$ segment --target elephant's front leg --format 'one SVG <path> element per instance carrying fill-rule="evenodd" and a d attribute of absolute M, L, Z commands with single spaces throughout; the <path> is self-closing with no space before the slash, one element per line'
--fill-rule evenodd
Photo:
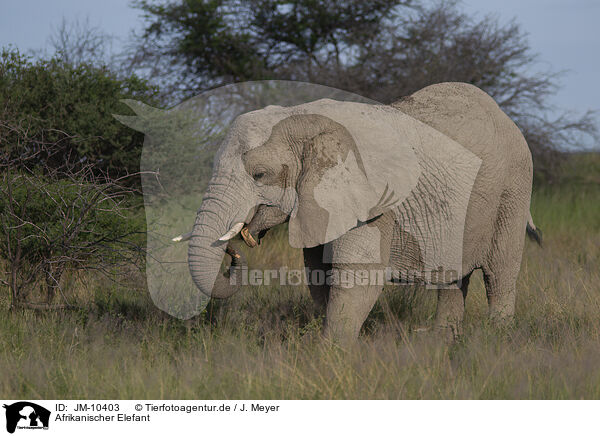
<path fill-rule="evenodd" d="M 369 224 L 355 228 L 331 243 L 332 283 L 329 294 L 324 329 L 324 336 L 340 343 L 347 343 L 357 338 L 363 324 L 380 294 L 383 288 L 385 277 L 385 269 L 389 264 L 390 243 L 393 220 L 385 215 Z"/>
<path fill-rule="evenodd" d="M 309 278 L 309 282 L 308 286 L 312 297 L 318 309 L 323 312 L 326 310 L 327 303 L 329 299 L 330 285 L 326 280 L 327 274 L 330 274 L 331 268 L 331 263 L 328 263 L 324 257 L 324 246 L 320 245 L 315 247 L 303 249 L 304 262 L 307 272 Z"/>

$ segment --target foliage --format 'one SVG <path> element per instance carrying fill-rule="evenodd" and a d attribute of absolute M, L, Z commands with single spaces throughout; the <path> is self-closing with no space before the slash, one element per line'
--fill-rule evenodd
<path fill-rule="evenodd" d="M 278 78 L 300 78 L 301 70 L 308 74 L 307 80 L 315 80 L 311 73 L 316 68 L 326 64 L 333 56 L 338 63 L 342 62 L 342 48 L 354 44 L 356 40 L 377 33 L 377 28 L 394 7 L 408 4 L 409 0 L 369 0 L 365 1 L 301 0 L 292 2 L 279 0 L 189 0 L 160 4 L 146 0 L 141 0 L 135 5 L 146 13 L 147 25 L 141 43 L 147 47 L 155 47 L 153 52 L 140 47 L 136 61 L 149 61 L 148 65 L 152 64 L 158 56 L 165 56 L 169 63 L 181 66 L 181 72 L 192 88 L 204 88 L 230 82 Z"/>
<path fill-rule="evenodd" d="M 95 269 L 110 274 L 114 266 L 125 263 L 137 265 L 143 240 L 135 235 L 144 229 L 142 224 L 128 220 L 129 209 L 140 205 L 135 189 L 129 186 L 128 179 L 136 175 L 114 177 L 95 163 L 72 159 L 71 137 L 63 132 L 36 126 L 38 131 L 22 120 L 17 124 L 13 121 L 2 120 L 3 132 L 15 142 L 0 149 L 0 221 L 3 231 L 0 235 L 0 264 L 3 268 L 0 282 L 10 288 L 13 306 L 24 305 L 47 308 L 62 285 L 61 279 L 65 271 Z M 45 298 L 45 303 L 27 301 L 27 295 L 36 287 Z"/>
<path fill-rule="evenodd" d="M 84 247 L 96 244 L 100 234 L 113 235 L 115 236 L 132 232 L 132 228 L 126 219 L 109 213 L 101 208 L 91 208 L 86 212 L 85 210 L 93 200 L 95 190 L 90 186 L 85 186 L 85 182 L 65 180 L 49 180 L 43 175 L 12 174 L 8 172 L 4 174 L 5 182 L 10 178 L 10 194 L 7 192 L 9 184 L 3 184 L 1 190 L 4 195 L 0 198 L 0 214 L 6 238 L 2 240 L 0 251 L 6 259 L 5 253 L 17 251 L 17 230 L 20 229 L 21 247 L 30 263 L 41 260 L 52 252 L 60 251 L 65 248 L 69 235 L 65 233 L 67 229 L 63 226 L 64 214 L 73 214 L 66 218 L 75 225 L 80 220 L 83 213 L 89 213 L 89 223 L 93 223 L 95 231 L 91 231 L 89 224 L 74 235 L 69 242 Z M 20 211 L 23 219 L 12 214 L 11 210 Z M 60 203 L 64 203 L 68 206 L 63 208 Z"/>
<path fill-rule="evenodd" d="M 0 281 L 11 289 L 13 305 L 40 305 L 27 300 L 31 290 L 36 289 L 45 297 L 44 305 L 48 306 L 61 286 L 62 274 L 68 270 L 99 270 L 110 274 L 116 265 L 139 262 L 142 243 L 143 221 L 136 219 L 132 209 L 137 203 L 130 190 L 109 179 L 101 179 L 92 173 L 90 167 L 68 173 L 54 173 L 46 174 L 13 170 L 3 165 L 0 180 L 0 220 L 3 230 L 0 239 L 0 261 L 6 265 L 6 271 Z"/>
<path fill-rule="evenodd" d="M 54 162 L 48 161 L 41 154 L 39 163 L 54 166 L 61 165 L 64 158 L 74 162 L 86 161 L 116 177 L 138 171 L 143 135 L 133 131 L 115 120 L 111 114 L 127 112 L 127 107 L 118 100 L 126 98 L 155 101 L 156 89 L 148 85 L 145 81 L 134 75 L 124 78 L 119 78 L 105 67 L 95 67 L 85 64 L 73 65 L 58 58 L 34 61 L 13 50 L 3 49 L 0 55 L 0 151 L 15 156 L 24 149 L 30 150 L 38 143 L 55 143 L 59 141 L 66 152 Z M 21 134 L 25 128 L 27 135 Z"/>

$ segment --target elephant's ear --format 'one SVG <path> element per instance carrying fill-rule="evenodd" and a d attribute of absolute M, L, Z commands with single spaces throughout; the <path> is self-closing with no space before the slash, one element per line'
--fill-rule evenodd
<path fill-rule="evenodd" d="M 387 184 L 373 183 L 365 167 L 362 156 L 351 134 L 343 125 L 323 116 L 317 116 L 316 120 L 320 124 L 319 132 L 305 143 L 303 149 L 303 167 L 297 187 L 297 202 L 290 218 L 289 230 L 290 244 L 295 247 L 312 247 L 326 243 L 338 238 L 349 230 L 383 213 L 404 199 L 398 197 Z"/>

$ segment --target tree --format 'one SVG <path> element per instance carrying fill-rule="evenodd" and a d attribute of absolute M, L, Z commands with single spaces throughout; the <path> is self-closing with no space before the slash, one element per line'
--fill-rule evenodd
<path fill-rule="evenodd" d="M 536 170 L 550 177 L 555 173 L 561 151 L 579 146 L 583 134 L 597 140 L 596 120 L 590 111 L 579 118 L 565 113 L 551 119 L 549 98 L 558 88 L 559 73 L 538 68 L 538 57 L 531 51 L 526 35 L 515 21 L 504 24 L 492 16 L 476 19 L 460 11 L 456 2 L 414 2 L 394 0 L 346 1 L 322 0 L 183 0 L 161 4 L 142 0 L 135 5 L 145 12 L 146 27 L 138 42 L 139 49 L 133 59 L 165 83 L 177 83 L 164 89 L 177 99 L 211 87 L 236 81 L 268 79 L 301 80 L 341 88 L 388 104 L 429 84 L 447 81 L 460 81 L 474 84 L 492 95 L 522 129 L 533 152 Z"/>
<path fill-rule="evenodd" d="M 342 66 L 354 45 L 374 34 L 395 7 L 407 5 L 411 0 L 365 0 L 361 1 L 343 0 L 301 0 L 293 2 L 278 0 L 187 0 L 162 4 L 141 0 L 135 5 L 146 13 L 147 26 L 138 43 L 138 50 L 132 61 L 163 77 L 176 73 L 178 84 L 182 80 L 187 89 L 198 90 L 238 81 L 272 79 L 313 80 L 323 66 L 331 64 Z"/>
<path fill-rule="evenodd" d="M 107 33 L 103 32 L 101 28 L 91 25 L 89 19 L 68 21 L 63 17 L 60 23 L 54 30 L 48 39 L 49 44 L 54 51 L 54 57 L 59 59 L 66 64 L 76 66 L 84 64 L 99 67 L 109 65 L 111 56 L 113 37 Z M 110 65 L 111 71 L 115 71 L 114 65 Z"/>

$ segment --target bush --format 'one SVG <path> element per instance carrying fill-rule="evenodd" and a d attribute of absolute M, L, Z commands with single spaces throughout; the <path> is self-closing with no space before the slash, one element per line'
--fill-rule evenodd
<path fill-rule="evenodd" d="M 135 75 L 120 78 L 106 68 L 82 64 L 74 66 L 58 58 L 34 61 L 13 50 L 3 49 L 0 55 L 0 142 L 0 151 L 14 155 L 24 148 L 31 150 L 39 143 L 46 144 L 60 142 L 65 152 L 53 160 L 40 154 L 38 163 L 59 166 L 67 159 L 73 162 L 88 162 L 116 177 L 139 171 L 139 155 L 143 144 L 143 135 L 128 128 L 114 119 L 111 114 L 128 112 L 128 107 L 119 101 L 128 98 L 147 101 L 156 104 L 155 97 L 157 90 Z"/>
<path fill-rule="evenodd" d="M 7 264 L 6 279 L 0 281 L 11 288 L 13 305 L 37 305 L 26 300 L 31 290 L 37 287 L 46 298 L 46 306 L 51 302 L 60 286 L 63 273 L 68 270 L 87 270 L 92 269 L 110 273 L 113 267 L 124 262 L 137 262 L 140 258 L 144 226 L 135 210 L 136 200 L 131 189 L 121 187 L 109 179 L 102 180 L 92 174 L 89 168 L 71 173 L 71 178 L 9 170 L 5 170 L 0 178 L 0 222 L 4 230 L 0 240 L 0 258 Z"/>

